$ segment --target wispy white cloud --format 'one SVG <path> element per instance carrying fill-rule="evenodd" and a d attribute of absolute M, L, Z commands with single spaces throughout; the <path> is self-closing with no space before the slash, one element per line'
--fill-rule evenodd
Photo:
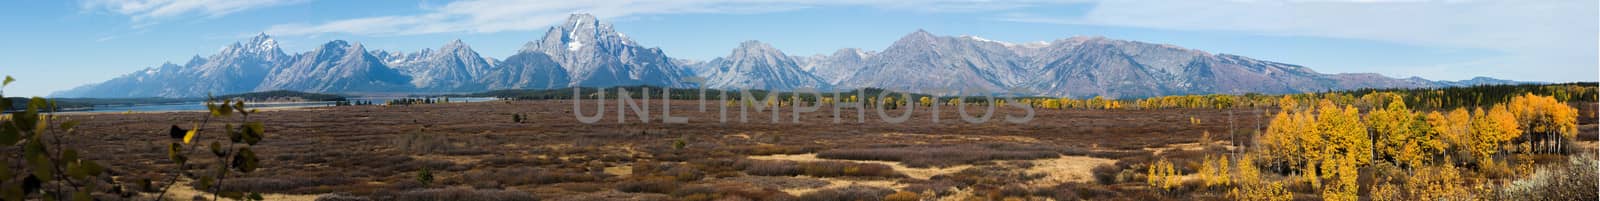
<path fill-rule="evenodd" d="M 1226 31 L 1263 35 L 1304 36 L 1369 40 L 1436 47 L 1485 49 L 1502 52 L 1507 55 L 1468 62 L 1478 66 L 1498 66 L 1508 72 L 1513 68 L 1532 67 L 1549 69 L 1544 72 L 1569 72 L 1561 80 L 1595 80 L 1598 35 L 1600 31 L 1600 11 L 1595 10 L 1598 2 L 1591 0 L 1522 1 L 1392 1 L 1370 0 L 1319 1 L 1301 0 L 1265 1 L 1106 1 L 1098 3 L 1085 14 L 1069 16 L 1055 16 L 1043 13 L 1012 13 L 996 16 L 998 20 L 1040 23 L 1133 27 L 1174 30 Z M 1456 71 L 1448 74 L 1482 73 L 1482 71 Z"/>
<path fill-rule="evenodd" d="M 534 0 L 463 0 L 449 3 L 442 6 L 426 5 L 420 6 L 427 12 L 420 14 L 345 19 L 312 24 L 282 24 L 269 27 L 266 32 L 279 35 L 310 35 L 328 33 L 341 33 L 361 35 L 408 35 L 453 32 L 487 33 L 505 31 L 537 30 L 564 19 L 571 13 L 587 13 L 603 18 L 627 17 L 637 15 L 695 13 L 767 13 L 828 6 L 864 6 L 921 12 L 979 12 L 1020 8 L 1038 5 L 1080 2 L 1079 0 L 945 0 L 931 1 L 875 0 L 858 1 L 842 0 L 674 0 L 649 1 L 617 0 L 558 1 Z"/>
<path fill-rule="evenodd" d="M 185 16 L 219 17 L 246 10 L 267 7 L 302 3 L 310 0 L 81 0 L 81 9 L 92 11 L 104 11 L 129 16 L 136 26 L 140 26 L 157 23 L 161 20 Z"/>

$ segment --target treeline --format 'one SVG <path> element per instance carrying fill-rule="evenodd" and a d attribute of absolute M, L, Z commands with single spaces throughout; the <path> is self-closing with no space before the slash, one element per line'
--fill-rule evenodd
<path fill-rule="evenodd" d="M 1264 108 L 1277 107 L 1280 99 L 1286 96 L 1301 101 L 1329 100 L 1336 104 L 1349 105 L 1365 109 L 1385 107 L 1388 102 L 1403 101 L 1409 109 L 1428 110 L 1470 107 L 1485 107 L 1510 101 L 1512 97 L 1527 94 L 1549 96 L 1560 102 L 1594 102 L 1600 99 L 1600 84 L 1592 82 L 1578 83 L 1501 85 L 1486 85 L 1462 87 L 1407 89 L 1363 89 L 1314 93 L 1274 95 L 1256 93 L 1238 94 L 1183 95 L 1163 96 L 1132 99 L 1118 99 L 1101 97 L 1083 98 L 996 95 L 993 99 L 977 96 L 936 96 L 925 94 L 910 94 L 911 99 L 904 99 L 899 92 L 873 88 L 839 92 L 837 98 L 833 92 L 823 92 L 818 96 L 813 94 L 762 90 L 747 90 L 754 98 L 763 99 L 770 93 L 776 93 L 778 99 L 811 103 L 858 102 L 850 100 L 867 100 L 872 103 L 899 104 L 917 103 L 926 106 L 936 103 L 954 104 L 958 101 L 970 104 L 1002 103 L 1007 99 L 1045 109 L 1180 109 Z M 547 100 L 574 99 L 573 88 L 535 89 L 501 90 L 463 95 L 459 97 L 493 97 L 518 100 Z M 606 87 L 604 97 L 615 98 L 625 89 L 631 98 L 644 98 L 646 89 L 650 91 L 649 98 L 662 99 L 662 91 L 669 88 L 649 86 Z M 727 91 L 705 88 L 704 100 L 720 100 L 726 94 L 728 100 L 743 100 L 741 91 Z M 699 100 L 702 95 L 699 89 L 674 89 L 665 98 L 677 100 Z M 600 88 L 580 87 L 577 96 L 586 99 L 600 98 Z M 882 93 L 903 100 L 889 101 L 879 101 L 875 98 Z"/>
<path fill-rule="evenodd" d="M 278 90 L 274 91 L 256 92 L 218 96 L 214 98 L 225 100 L 263 101 L 293 100 L 304 101 L 345 101 L 346 97 L 338 95 L 329 94 L 313 93 L 284 90 Z"/>
<path fill-rule="evenodd" d="M 119 105 L 158 104 L 170 104 L 200 101 L 204 99 L 186 98 L 130 98 L 108 99 L 86 98 L 58 98 L 54 99 L 49 99 L 55 104 L 51 111 L 70 111 L 91 109 L 96 106 Z M 15 104 L 4 110 L 7 112 L 14 112 L 23 110 L 26 106 L 30 104 L 30 99 L 22 97 L 7 97 L 6 99 L 11 101 Z"/>
<path fill-rule="evenodd" d="M 1354 97 L 1363 97 L 1373 94 L 1396 94 L 1403 98 L 1407 105 L 1420 109 L 1444 109 L 1468 107 L 1486 107 L 1509 102 L 1515 97 L 1530 93 L 1535 95 L 1548 96 L 1560 102 L 1595 102 L 1600 99 L 1599 83 L 1593 82 L 1579 82 L 1577 83 L 1542 84 L 1500 85 L 1484 85 L 1465 87 L 1455 87 L 1431 89 L 1363 89 L 1339 92 Z"/>
<path fill-rule="evenodd" d="M 1600 99 L 1600 83 L 1585 82 L 1581 83 L 1498 85 L 1485 85 L 1461 87 L 1408 89 L 1363 89 L 1314 93 L 1275 95 L 1252 93 L 1237 95 L 1226 94 L 1162 96 L 1137 99 L 1124 99 L 1116 100 L 1097 97 L 1085 99 L 1040 97 L 1024 98 L 1020 100 L 1040 108 L 1057 109 L 1204 109 L 1276 107 L 1284 96 L 1303 102 L 1313 102 L 1325 100 L 1342 105 L 1350 105 L 1363 109 L 1382 108 L 1391 102 L 1404 102 L 1409 109 L 1428 110 L 1474 107 L 1487 107 L 1508 102 L 1514 97 L 1529 94 L 1551 97 L 1559 102 L 1595 102 Z"/>
<path fill-rule="evenodd" d="M 64 111 L 87 110 L 99 106 L 117 106 L 151 104 L 175 104 L 199 102 L 209 100 L 204 98 L 162 98 L 153 97 L 149 98 L 52 98 L 55 107 L 53 111 Z M 275 91 L 257 92 L 216 96 L 215 99 L 224 100 L 267 101 L 289 100 L 298 101 L 347 101 L 346 97 L 338 95 L 279 90 Z M 17 104 L 5 109 L 6 112 L 19 111 L 29 104 L 29 98 L 17 97 L 5 98 Z"/>

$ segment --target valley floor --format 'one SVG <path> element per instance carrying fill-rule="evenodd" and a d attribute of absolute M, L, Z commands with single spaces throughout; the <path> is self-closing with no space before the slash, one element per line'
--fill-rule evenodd
<path fill-rule="evenodd" d="M 868 110 L 866 123 L 856 123 L 853 108 L 842 113 L 844 122 L 834 124 L 832 108 L 802 114 L 801 123 L 791 123 L 790 107 L 783 108 L 781 123 L 771 123 L 771 113 L 752 113 L 748 123 L 738 123 L 736 106 L 728 113 L 734 122 L 720 123 L 715 102 L 704 113 L 688 101 L 674 101 L 671 114 L 688 118 L 689 124 L 660 123 L 660 102 L 652 102 L 650 123 L 641 122 L 630 110 L 627 121 L 618 123 L 615 102 L 608 102 L 604 119 L 591 125 L 574 118 L 572 101 L 504 101 L 398 106 L 347 106 L 264 111 L 248 118 L 265 123 L 266 137 L 255 149 L 263 168 L 253 173 L 232 175 L 220 184 L 226 189 L 265 193 L 276 200 L 348 199 L 399 200 L 520 200 L 708 200 L 720 198 L 825 200 L 903 192 L 915 197 L 944 200 L 1015 197 L 1043 199 L 1066 199 L 1108 194 L 1127 200 L 1174 199 L 1151 192 L 1143 181 L 1132 178 L 1145 172 L 1131 168 L 1162 158 L 1197 160 L 1204 156 L 1237 153 L 1240 146 L 1252 144 L 1252 135 L 1265 128 L 1273 109 L 1063 110 L 1036 109 L 1031 123 L 1015 124 L 1002 121 L 1008 115 L 1021 115 L 1022 110 L 1002 107 L 989 122 L 976 124 L 961 121 L 954 107 L 942 106 L 937 124 L 928 108 L 917 108 L 909 121 L 897 124 L 879 121 L 876 112 Z M 199 111 L 119 114 L 78 114 L 65 117 L 84 121 L 67 142 L 114 170 L 117 180 L 147 198 L 157 193 L 139 183 L 146 178 L 161 187 L 179 169 L 167 157 L 168 128 L 176 124 L 186 128 L 207 116 Z M 195 175 L 213 168 L 216 158 L 197 153 L 184 172 Z M 219 122 L 196 138 L 195 149 L 212 141 L 226 141 Z M 1593 151 L 1596 127 L 1593 122 L 1582 122 L 1581 144 Z M 175 194 L 186 197 L 202 193 L 190 188 Z M 585 101 L 583 114 L 592 115 L 594 104 Z M 432 181 L 419 181 L 419 173 L 427 169 Z M 1195 199 L 1221 199 L 1213 194 Z M 527 117 L 519 123 L 512 115 Z M 179 182 L 187 186 L 189 176 Z"/>

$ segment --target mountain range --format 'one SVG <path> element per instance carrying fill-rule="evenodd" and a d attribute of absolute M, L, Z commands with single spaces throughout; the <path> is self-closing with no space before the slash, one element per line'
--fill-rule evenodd
<path fill-rule="evenodd" d="M 939 36 L 923 30 L 915 30 L 879 52 L 846 47 L 828 55 L 790 56 L 762 41 L 743 41 L 726 56 L 703 61 L 668 57 L 660 48 L 644 47 L 589 14 L 575 14 L 504 60 L 483 56 L 458 39 L 438 48 L 409 52 L 369 50 L 361 44 L 340 40 L 330 41 L 306 53 L 286 54 L 272 37 L 263 34 L 227 46 L 210 57 L 195 56 L 184 64 L 167 63 L 104 81 L 53 93 L 51 97 L 127 98 L 132 97 L 202 97 L 208 95 L 280 90 L 353 94 L 378 93 L 456 93 L 506 89 L 544 89 L 570 87 L 649 86 L 788 90 L 807 88 L 830 90 L 877 88 L 916 92 L 982 91 L 997 92 L 1021 90 L 1042 96 L 1133 98 L 1166 95 L 1226 93 L 1293 93 L 1364 88 L 1416 88 L 1521 83 L 1484 77 L 1458 81 L 1435 81 L 1418 78 L 1393 78 L 1371 73 L 1323 74 L 1303 66 L 1254 59 L 1236 55 L 1212 53 L 1170 45 L 1085 36 L 1026 43 L 994 41 L 975 36 Z"/>

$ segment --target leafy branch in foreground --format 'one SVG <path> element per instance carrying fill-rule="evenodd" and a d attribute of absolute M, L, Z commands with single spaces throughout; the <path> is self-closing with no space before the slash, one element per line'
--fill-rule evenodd
<path fill-rule="evenodd" d="M 102 177 L 107 170 L 95 161 L 81 158 L 86 155 L 64 142 L 63 136 L 73 133 L 78 122 L 49 114 L 57 109 L 55 102 L 37 96 L 27 100 L 26 109 L 6 113 L 0 116 L 0 143 L 14 148 L 4 149 L 4 157 L 0 157 L 0 190 L 0 200 L 95 200 L 92 195 L 102 189 L 119 189 L 121 188 L 107 177 Z M 0 99 L 0 108 L 12 108 L 14 103 L 12 99 Z M 0 87 L 8 85 L 16 80 L 7 75 Z M 112 185 L 100 187 L 102 181 Z M 109 190 L 119 194 L 121 190 Z"/>
<path fill-rule="evenodd" d="M 251 148 L 264 138 L 264 128 L 263 123 L 250 121 L 250 115 L 259 111 L 245 108 L 244 100 L 210 99 L 205 104 L 210 112 L 203 120 L 187 131 L 175 125 L 169 130 L 170 136 L 174 141 L 168 147 L 168 155 L 172 161 L 178 165 L 178 172 L 174 173 L 156 199 L 163 199 L 167 192 L 184 170 L 189 158 L 199 146 L 194 144 L 203 140 L 199 140 L 200 134 L 213 118 L 223 119 L 236 118 L 237 122 L 223 124 L 223 129 L 226 139 L 217 138 L 211 139 L 207 147 L 217 162 L 210 174 L 201 174 L 193 187 L 200 190 L 212 192 L 212 200 L 222 197 L 245 200 L 264 200 L 260 193 L 225 190 L 222 184 L 231 172 L 250 173 L 260 168 L 260 160 Z M 195 147 L 187 151 L 183 150 L 187 144 Z M 237 128 L 234 123 L 238 123 Z"/>

